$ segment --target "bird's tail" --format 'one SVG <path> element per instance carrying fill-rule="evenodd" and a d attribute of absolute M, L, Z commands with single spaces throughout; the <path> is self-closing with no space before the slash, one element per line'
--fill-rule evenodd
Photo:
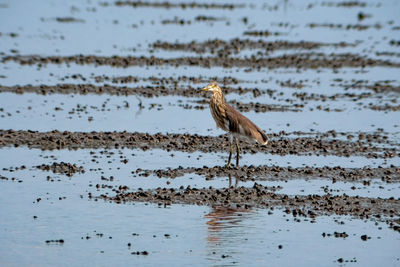
<path fill-rule="evenodd" d="M 267 135 L 263 130 L 259 130 L 260 138 L 257 139 L 259 142 L 260 143 L 263 145 L 267 145 L 269 140 Z"/>

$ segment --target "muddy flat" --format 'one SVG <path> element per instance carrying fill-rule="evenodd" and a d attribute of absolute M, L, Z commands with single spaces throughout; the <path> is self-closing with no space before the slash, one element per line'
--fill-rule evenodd
<path fill-rule="evenodd" d="M 281 1 L 271 2 L 249 1 L 238 2 L 170 1 L 45 1 L 40 4 L 30 1 L 19 4 L 9 0 L 0 4 L 0 252 L 0 264 L 6 266 L 35 265 L 41 266 L 78 265 L 88 261 L 94 265 L 126 265 L 153 266 L 161 262 L 166 265 L 257 266 L 335 266 L 340 265 L 399 266 L 400 226 L 400 23 L 398 17 L 399 4 L 395 1 Z M 240 141 L 241 151 L 240 166 L 227 167 L 230 136 L 216 127 L 209 110 L 209 93 L 200 90 L 213 80 L 221 85 L 227 102 L 253 121 L 268 134 L 269 142 L 265 147 L 245 139 Z"/>

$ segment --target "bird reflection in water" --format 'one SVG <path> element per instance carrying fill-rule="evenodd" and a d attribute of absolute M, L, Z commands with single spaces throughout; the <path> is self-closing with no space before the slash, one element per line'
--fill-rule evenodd
<path fill-rule="evenodd" d="M 240 248 L 243 236 L 246 235 L 246 229 L 243 225 L 242 222 L 248 218 L 251 213 L 251 209 L 244 205 L 229 204 L 227 205 L 217 205 L 213 206 L 211 211 L 204 217 L 208 219 L 206 223 L 208 230 L 207 240 L 209 251 L 208 255 L 213 259 L 221 259 L 221 253 L 226 253 L 228 254 L 235 253 L 236 248 Z M 229 187 L 232 188 L 232 178 L 229 173 Z M 238 184 L 238 177 L 235 177 L 235 183 L 234 187 L 236 188 Z"/>
<path fill-rule="evenodd" d="M 229 188 L 233 187 L 232 186 L 232 178 L 230 172 L 228 176 L 229 178 Z M 238 182 L 239 180 L 237 176 L 235 177 L 235 181 L 234 188 L 236 188 L 238 184 Z"/>

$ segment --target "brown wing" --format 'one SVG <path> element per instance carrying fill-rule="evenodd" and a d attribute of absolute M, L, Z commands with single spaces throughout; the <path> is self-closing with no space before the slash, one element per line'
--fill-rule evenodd
<path fill-rule="evenodd" d="M 226 117 L 229 122 L 229 131 L 245 136 L 249 138 L 257 140 L 260 144 L 266 145 L 268 142 L 268 137 L 264 131 L 262 130 L 246 117 L 229 105 L 226 105 Z"/>

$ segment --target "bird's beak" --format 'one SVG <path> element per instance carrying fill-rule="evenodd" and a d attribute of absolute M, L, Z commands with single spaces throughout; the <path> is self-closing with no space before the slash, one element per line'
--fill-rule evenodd
<path fill-rule="evenodd" d="M 207 87 L 209 86 L 205 87 L 201 90 L 204 91 L 209 91 L 209 87 Z"/>

